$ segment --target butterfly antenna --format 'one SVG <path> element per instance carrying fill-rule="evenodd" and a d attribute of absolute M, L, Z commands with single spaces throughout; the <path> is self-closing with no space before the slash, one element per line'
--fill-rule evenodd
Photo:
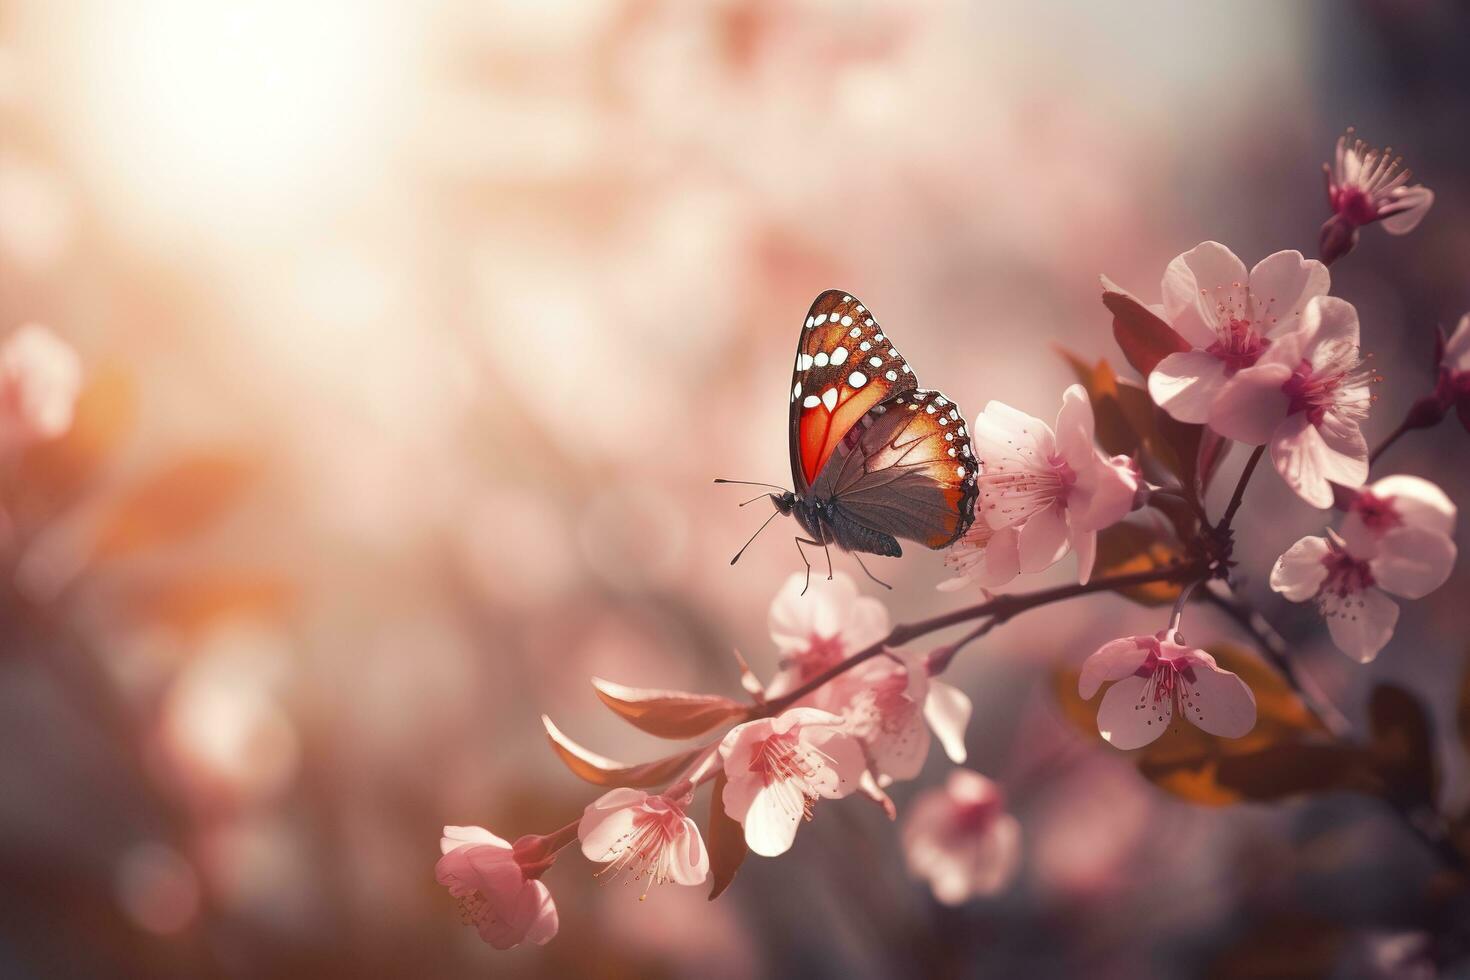
<path fill-rule="evenodd" d="M 743 502 L 738 505 L 741 508 L 757 501 L 768 499 L 769 495 L 764 493 L 762 493 Z"/>
<path fill-rule="evenodd" d="M 733 565 L 737 562 L 743 553 L 758 536 L 781 511 L 772 511 L 772 513 L 735 555 L 731 560 L 729 564 Z"/>
<path fill-rule="evenodd" d="M 767 487 L 782 492 L 786 492 L 786 488 L 780 486 L 762 482 L 754 481 L 731 480 L 721 478 L 717 478 L 712 481 L 716 484 L 723 484 L 742 485 Z"/>
<path fill-rule="evenodd" d="M 853 556 L 867 577 L 876 583 L 891 591 L 892 587 L 890 584 L 876 577 L 866 566 L 857 552 L 852 552 Z"/>

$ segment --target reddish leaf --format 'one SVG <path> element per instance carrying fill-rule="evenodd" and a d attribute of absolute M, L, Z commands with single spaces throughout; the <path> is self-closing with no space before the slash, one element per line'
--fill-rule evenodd
<path fill-rule="evenodd" d="M 1202 495 L 1211 482 L 1221 463 L 1228 454 L 1234 443 L 1205 428 L 1201 435 L 1198 452 L 1198 460 L 1196 470 L 1200 484 L 1199 491 Z"/>
<path fill-rule="evenodd" d="M 1072 368 L 1078 380 L 1087 391 L 1095 419 L 1095 433 L 1098 444 L 1110 455 L 1133 455 L 1142 446 L 1142 436 L 1134 427 L 1119 398 L 1117 377 L 1106 360 L 1100 360 L 1094 365 L 1090 365 L 1078 355 L 1059 345 L 1054 347 Z"/>
<path fill-rule="evenodd" d="M 125 495 L 103 520 L 96 538 L 93 554 L 96 559 L 114 559 L 162 545 L 175 543 L 201 532 L 220 519 L 238 501 L 258 467 L 237 455 L 206 453 L 183 459 L 160 470 Z"/>
<path fill-rule="evenodd" d="M 1100 578 L 1108 575 L 1132 573 L 1167 567 L 1182 560 L 1183 554 L 1177 541 L 1156 524 L 1119 523 L 1099 533 L 1093 577 Z M 1119 594 L 1147 606 L 1165 605 L 1174 602 L 1181 590 L 1180 583 L 1164 581 L 1138 585 L 1118 590 Z"/>
<path fill-rule="evenodd" d="M 715 778 L 710 799 L 710 811 L 706 837 L 712 883 L 709 900 L 713 901 L 731 884 L 748 851 L 745 841 L 743 827 L 727 814 L 723 802 L 723 793 L 726 783 L 725 773 L 720 772 Z"/>
<path fill-rule="evenodd" d="M 1103 276 L 1103 304 L 1114 314 L 1113 333 L 1128 362 L 1146 379 L 1157 364 L 1169 354 L 1191 350 L 1191 346 L 1168 324 L 1135 298 Z"/>
<path fill-rule="evenodd" d="M 747 707 L 726 697 L 662 690 L 651 690 L 628 687 L 594 677 L 592 682 L 598 696 L 611 710 L 641 730 L 662 738 L 679 739 L 696 737 L 732 720 L 743 717 Z"/>
<path fill-rule="evenodd" d="M 642 764 L 631 765 L 620 763 L 593 753 L 574 742 L 558 730 L 548 717 L 543 716 L 542 721 L 553 749 L 566 766 L 578 777 L 598 786 L 646 788 L 672 781 L 707 750 L 703 747 L 697 747 L 665 758 Z"/>
<path fill-rule="evenodd" d="M 1430 722 L 1420 701 L 1401 688 L 1383 683 L 1374 689 L 1370 698 L 1369 711 L 1372 738 L 1371 753 L 1386 796 L 1401 803 L 1432 807 L 1438 795 L 1438 775 Z"/>

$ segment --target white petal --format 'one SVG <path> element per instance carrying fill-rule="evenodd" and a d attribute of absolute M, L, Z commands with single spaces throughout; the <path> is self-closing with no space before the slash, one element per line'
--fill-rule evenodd
<path fill-rule="evenodd" d="M 1098 533 L 1094 531 L 1081 531 L 1073 529 L 1070 535 L 1070 541 L 1077 556 L 1079 584 L 1087 584 L 1093 570 L 1096 558 Z"/>
<path fill-rule="evenodd" d="M 1147 644 L 1151 637 L 1129 636 L 1110 641 L 1091 654 L 1084 663 L 1079 677 L 1078 692 L 1081 699 L 1090 700 L 1104 683 L 1121 680 L 1135 673 L 1147 658 L 1150 648 Z"/>
<path fill-rule="evenodd" d="M 1265 444 L 1281 420 L 1286 417 L 1289 400 L 1282 387 L 1291 375 L 1291 369 L 1283 365 L 1263 362 L 1237 372 L 1224 386 L 1214 401 L 1209 420 L 1210 427 L 1219 434 L 1249 445 Z"/>
<path fill-rule="evenodd" d="M 1458 510 L 1442 489 L 1428 480 L 1412 475 L 1392 475 L 1376 481 L 1364 489 L 1381 499 L 1390 498 L 1393 508 L 1406 527 L 1417 527 L 1453 538 Z"/>
<path fill-rule="evenodd" d="M 743 820 L 746 843 L 752 851 L 763 856 L 773 857 L 785 853 L 790 847 L 804 815 L 805 800 L 801 792 L 787 779 L 761 788 L 756 794 Z"/>
<path fill-rule="evenodd" d="M 1085 388 L 1079 384 L 1073 384 L 1064 391 L 1062 406 L 1058 415 L 1056 430 L 1057 448 L 1062 457 L 1073 467 L 1087 465 L 1096 452 L 1094 441 L 1094 412 Z"/>
<path fill-rule="evenodd" d="M 1248 279 L 1247 267 L 1228 248 L 1216 242 L 1206 241 L 1171 261 L 1163 278 L 1163 303 L 1167 320 L 1188 342 L 1197 347 L 1206 347 L 1215 340 L 1215 317 L 1213 306 L 1222 301 L 1233 302 L 1243 295 Z"/>
<path fill-rule="evenodd" d="M 1189 700 L 1182 705 L 1182 713 L 1203 731 L 1223 737 L 1238 738 L 1248 733 L 1254 726 L 1256 719 L 1256 704 L 1252 691 L 1238 676 L 1203 661 L 1191 658 L 1195 681 L 1188 686 Z"/>
<path fill-rule="evenodd" d="M 966 762 L 965 732 L 972 712 L 972 701 L 963 691 L 951 685 L 932 679 L 923 710 L 924 717 L 949 759 L 957 765 Z"/>
<path fill-rule="evenodd" d="M 1152 399 L 1172 417 L 1181 422 L 1203 424 L 1209 420 L 1211 407 L 1226 382 L 1226 367 L 1220 359 L 1202 350 L 1171 353 L 1162 359 L 1149 375 L 1148 390 Z"/>
<path fill-rule="evenodd" d="M 1271 572 L 1270 587 L 1292 602 L 1304 602 L 1317 594 L 1328 573 L 1324 560 L 1330 550 L 1325 538 L 1309 535 L 1300 539 L 1279 557 Z"/>
<path fill-rule="evenodd" d="M 1022 571 L 1030 573 L 1042 571 L 1059 560 L 1066 553 L 1068 546 L 1068 529 L 1062 507 L 1055 503 L 1033 514 L 1019 529 L 1020 566 Z"/>
<path fill-rule="evenodd" d="M 1151 743 L 1167 729 L 1172 713 L 1171 699 L 1153 700 L 1148 690 L 1151 678 L 1134 675 L 1114 683 L 1104 696 L 1098 712 L 1098 725 L 1101 736 L 1119 749 L 1133 749 Z"/>
<path fill-rule="evenodd" d="M 1333 505 L 1332 481 L 1348 486 L 1360 486 L 1368 471 L 1366 442 L 1357 426 L 1342 424 L 1335 427 L 1319 427 L 1313 424 L 1305 413 L 1296 413 L 1286 418 L 1277 428 L 1271 439 L 1271 455 L 1273 464 L 1285 482 L 1305 501 L 1315 507 L 1326 509 Z"/>
<path fill-rule="evenodd" d="M 1403 209 L 1383 219 L 1382 223 L 1386 231 L 1395 235 L 1407 234 L 1415 228 L 1433 204 L 1434 194 L 1430 189 L 1422 186 L 1400 187 L 1394 191 L 1395 200 L 1393 206 Z"/>
<path fill-rule="evenodd" d="M 1302 354 L 1318 370 L 1349 368 L 1358 362 L 1360 327 L 1356 310 L 1350 303 L 1337 297 L 1319 296 L 1309 301 L 1303 313 L 1300 334 L 1302 341 Z"/>
<path fill-rule="evenodd" d="M 1361 663 L 1372 661 L 1391 638 L 1399 613 L 1398 605 L 1378 588 L 1370 588 L 1344 597 L 1328 594 L 1323 597 L 1323 610 L 1333 641 L 1342 652 Z"/>
<path fill-rule="evenodd" d="M 1444 535 L 1420 528 L 1404 527 L 1389 532 L 1380 540 L 1377 554 L 1369 563 L 1375 582 L 1386 592 L 1409 599 L 1421 598 L 1444 584 L 1452 572 L 1456 556 L 1456 544 Z"/>
<path fill-rule="evenodd" d="M 1258 331 L 1267 336 L 1277 336 L 1298 328 L 1301 311 L 1310 299 L 1327 293 L 1330 286 L 1330 275 L 1326 266 L 1316 260 L 1304 259 L 1300 252 L 1289 250 L 1275 253 L 1260 261 L 1250 272 L 1250 285 L 1254 303 L 1254 320 L 1259 324 Z"/>

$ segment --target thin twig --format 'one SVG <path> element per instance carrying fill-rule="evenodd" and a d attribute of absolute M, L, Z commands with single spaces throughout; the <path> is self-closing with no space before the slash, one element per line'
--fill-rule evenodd
<path fill-rule="evenodd" d="M 1369 462 L 1370 467 L 1376 462 L 1379 456 L 1412 428 L 1409 424 L 1410 418 L 1406 417 L 1404 421 L 1370 453 Z"/>
<path fill-rule="evenodd" d="M 1254 450 L 1243 469 L 1223 518 L 1218 526 L 1220 530 L 1228 530 L 1231 526 L 1234 517 L 1242 503 L 1245 490 L 1257 465 L 1265 450 L 1265 445 L 1260 445 Z"/>

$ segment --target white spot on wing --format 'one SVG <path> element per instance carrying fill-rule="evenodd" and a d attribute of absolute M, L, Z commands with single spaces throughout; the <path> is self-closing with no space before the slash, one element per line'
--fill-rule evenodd
<path fill-rule="evenodd" d="M 803 408 L 814 408 L 822 401 L 817 395 L 808 395 L 803 401 Z"/>
<path fill-rule="evenodd" d="M 813 322 L 813 326 L 819 326 L 824 324 L 827 320 L 827 314 L 824 313 L 816 316 Z"/>
<path fill-rule="evenodd" d="M 829 355 L 825 352 L 820 352 L 815 355 L 813 362 L 814 366 L 819 367 L 825 367 L 829 361 Z"/>
<path fill-rule="evenodd" d="M 838 397 L 838 393 L 836 388 L 830 388 L 822 395 L 821 400 L 829 412 L 834 410 Z"/>
<path fill-rule="evenodd" d="M 853 371 L 848 378 L 848 384 L 854 388 L 860 388 L 867 383 L 867 379 L 866 375 L 858 371 Z"/>
<path fill-rule="evenodd" d="M 852 323 L 852 317 L 848 315 L 844 315 L 841 319 L 840 323 L 844 327 L 850 326 Z"/>
<path fill-rule="evenodd" d="M 889 370 L 885 375 L 886 379 L 891 382 L 896 381 L 898 376 L 895 371 Z"/>
<path fill-rule="evenodd" d="M 830 357 L 830 363 L 835 366 L 839 366 L 845 362 L 848 356 L 848 350 L 844 347 L 840 347 L 833 351 Z"/>

